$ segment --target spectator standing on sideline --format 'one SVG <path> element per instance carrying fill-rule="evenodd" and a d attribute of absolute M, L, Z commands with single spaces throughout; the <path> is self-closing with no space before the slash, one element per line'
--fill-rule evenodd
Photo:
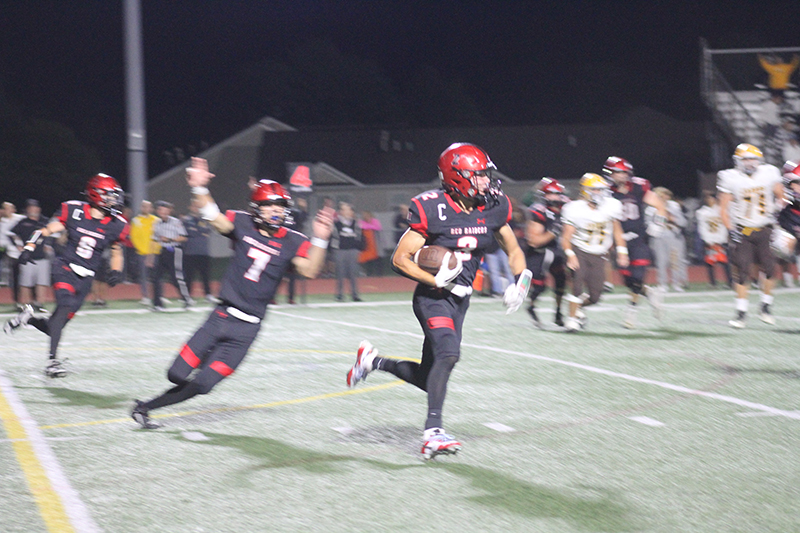
<path fill-rule="evenodd" d="M 658 214 L 655 208 L 649 205 L 647 209 L 649 222 L 648 227 L 651 237 L 650 244 L 654 252 L 659 288 L 666 293 L 670 276 L 671 278 L 673 292 L 684 292 L 687 283 L 686 246 L 683 229 L 686 225 L 686 219 L 679 204 L 673 198 L 671 191 L 664 187 L 658 187 L 654 190 L 666 207 L 666 220 L 661 224 L 654 221 Z"/>
<path fill-rule="evenodd" d="M 304 235 L 303 227 L 304 229 L 308 216 L 308 206 L 306 198 L 298 197 L 294 202 L 294 207 L 290 208 L 289 215 L 284 222 L 284 226 Z M 296 284 L 298 277 L 298 273 L 294 267 L 290 267 L 286 272 L 287 284 L 287 302 L 290 304 L 296 304 L 295 295 Z M 332 211 L 333 208 L 326 207 Z"/>
<path fill-rule="evenodd" d="M 43 312 L 42 300 L 50 284 L 50 261 L 46 254 L 46 248 L 52 251 L 49 238 L 44 246 L 38 246 L 32 253 L 29 262 L 19 266 L 20 305 L 32 304 L 36 312 Z M 12 229 L 18 249 L 21 253 L 24 245 L 36 231 L 45 227 L 48 223 L 41 215 L 41 208 L 39 202 L 33 198 L 26 201 L 25 216 Z"/>
<path fill-rule="evenodd" d="M 356 219 L 353 207 L 348 203 L 340 201 L 337 217 L 334 223 L 333 240 L 336 250 L 335 254 L 336 276 L 336 301 L 343 301 L 343 286 L 345 278 L 349 279 L 353 301 L 357 302 L 362 301 L 358 294 L 357 279 L 359 273 L 358 258 L 363 246 L 362 234 Z"/>
<path fill-rule="evenodd" d="M 719 263 L 723 266 L 727 282 L 729 288 L 733 288 L 731 271 L 728 259 L 727 243 L 728 239 L 728 232 L 722 222 L 719 206 L 715 194 L 711 191 L 704 191 L 703 196 L 704 205 L 696 213 L 698 231 L 705 250 L 704 258 L 708 271 L 710 284 L 716 288 L 716 281 L 714 271 L 714 265 Z"/>
<path fill-rule="evenodd" d="M 394 244 L 398 243 L 402 236 L 409 227 L 408 217 L 409 209 L 409 204 L 399 204 L 397 207 L 397 212 L 394 217 L 393 223 L 394 237 Z"/>
<path fill-rule="evenodd" d="M 172 216 L 173 205 L 165 201 L 158 201 L 156 205 L 156 213 L 159 219 L 153 227 L 153 240 L 161 244 L 161 250 L 156 259 L 153 276 L 153 311 L 164 311 L 164 302 L 162 298 L 162 275 L 167 274 L 171 283 L 177 288 L 186 308 L 193 304 L 184 279 L 183 266 L 183 251 L 182 246 L 187 240 L 186 231 L 180 220 Z"/>
<path fill-rule="evenodd" d="M 382 226 L 379 220 L 373 216 L 370 211 L 363 211 L 359 225 L 362 231 L 363 249 L 360 253 L 358 260 L 363 266 L 367 276 L 380 276 L 382 272 L 379 241 L 380 243 L 380 233 Z"/>
<path fill-rule="evenodd" d="M 140 283 L 142 299 L 140 303 L 144 305 L 150 305 L 151 303 L 147 285 L 156 257 L 160 252 L 161 248 L 160 244 L 153 239 L 153 230 L 155 223 L 159 220 L 157 216 L 153 214 L 153 207 L 150 201 L 145 200 L 141 203 L 140 212 L 131 222 L 131 240 L 133 244 L 138 258 L 139 274 L 138 278 Z"/>
<path fill-rule="evenodd" d="M 5 263 L 8 270 L 9 282 L 15 304 L 20 308 L 19 295 L 19 287 L 18 283 L 19 275 L 19 266 L 17 261 L 19 257 L 20 252 L 13 240 L 12 228 L 21 220 L 25 218 L 24 215 L 16 213 L 16 206 L 10 202 L 4 202 L 0 222 L 0 249 L 3 249 L 2 258 Z"/>
<path fill-rule="evenodd" d="M 187 239 L 184 249 L 184 256 L 183 260 L 185 279 L 189 294 L 196 274 L 199 274 L 203 287 L 205 299 L 210 303 L 219 303 L 210 290 L 210 261 L 209 242 L 212 228 L 208 220 L 203 219 L 199 212 L 198 201 L 195 197 L 189 204 L 189 213 L 181 218 L 186 231 Z"/>

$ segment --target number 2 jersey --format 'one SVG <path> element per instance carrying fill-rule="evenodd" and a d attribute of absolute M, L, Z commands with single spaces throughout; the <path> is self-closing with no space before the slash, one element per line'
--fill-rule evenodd
<path fill-rule="evenodd" d="M 108 215 L 100 219 L 91 218 L 91 207 L 88 203 L 80 201 L 63 202 L 56 218 L 66 228 L 67 238 L 67 244 L 61 250 L 59 258 L 74 271 L 79 275 L 84 276 L 96 272 L 101 268 L 103 257 L 103 252 L 113 244 L 125 239 L 129 233 L 129 225 L 120 215 Z"/>
<path fill-rule="evenodd" d="M 234 252 L 222 281 L 219 297 L 225 305 L 231 306 L 249 315 L 264 319 L 267 306 L 272 299 L 285 273 L 291 266 L 291 262 L 294 257 L 308 257 L 310 242 L 306 236 L 296 231 L 281 227 L 271 236 L 266 236 L 259 232 L 250 215 L 242 211 L 227 211 L 226 216 L 234 225 L 233 231 L 225 235 L 233 241 Z"/>
<path fill-rule="evenodd" d="M 489 249 L 495 241 L 494 234 L 511 220 L 512 208 L 509 198 L 501 193 L 496 204 L 476 207 L 469 213 L 464 211 L 442 188 L 425 192 L 413 198 L 409 209 L 408 220 L 410 228 L 426 237 L 426 245 L 439 245 L 459 253 L 463 264 L 463 270 L 454 281 L 457 284 L 471 287 L 485 250 Z"/>
<path fill-rule="evenodd" d="M 592 208 L 587 201 L 581 199 L 572 201 L 565 205 L 562 211 L 562 220 L 564 224 L 573 226 L 575 230 L 571 240 L 573 246 L 587 253 L 595 255 L 601 255 L 606 253 L 614 243 L 613 230 L 613 220 L 622 218 L 622 205 L 620 201 L 614 198 L 605 198 L 599 206 Z"/>

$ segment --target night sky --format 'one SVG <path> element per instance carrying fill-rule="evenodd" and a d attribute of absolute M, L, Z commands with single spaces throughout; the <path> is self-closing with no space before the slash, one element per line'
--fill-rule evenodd
<path fill-rule="evenodd" d="M 271 1 L 199 0 L 191 2 L 144 0 L 142 4 L 149 162 L 151 176 L 167 168 L 163 151 L 173 147 L 215 143 L 271 114 L 297 127 L 386 126 L 518 125 L 608 120 L 629 106 L 646 105 L 679 119 L 702 120 L 708 116 L 698 96 L 698 38 L 705 37 L 713 48 L 800 46 L 797 1 L 710 2 L 682 1 L 611 2 L 589 1 L 323 1 L 287 0 Z M 75 132 L 80 141 L 96 150 L 104 171 L 124 178 L 125 172 L 125 114 L 121 0 L 5 1 L 0 12 L 0 105 L 23 115 L 60 122 Z M 326 54 L 339 54 L 338 59 L 370 73 L 368 84 L 392 91 L 424 71 L 461 98 L 457 103 L 414 102 L 414 92 L 406 90 L 391 110 L 365 110 L 363 114 L 337 114 L 336 99 L 285 103 L 274 94 L 295 94 L 298 86 L 282 87 L 280 76 L 263 75 L 265 64 L 272 74 Z M 310 56 L 296 53 L 309 45 L 325 52 Z M 269 86 L 269 102 L 258 89 Z"/>

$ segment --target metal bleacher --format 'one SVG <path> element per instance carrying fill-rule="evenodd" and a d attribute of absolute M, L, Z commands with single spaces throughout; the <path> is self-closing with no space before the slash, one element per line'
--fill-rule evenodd
<path fill-rule="evenodd" d="M 720 169 L 729 162 L 731 148 L 740 142 L 747 142 L 763 148 L 765 144 L 765 137 L 760 123 L 762 105 L 770 97 L 766 86 L 761 83 L 767 78 L 758 61 L 758 55 L 766 54 L 799 53 L 800 48 L 770 48 L 715 50 L 710 49 L 706 41 L 701 39 L 701 96 L 711 112 L 718 131 L 711 132 L 712 154 L 716 164 Z M 796 90 L 788 90 L 786 94 L 787 102 L 798 111 L 798 94 Z M 790 88 L 796 89 L 791 83 Z"/>

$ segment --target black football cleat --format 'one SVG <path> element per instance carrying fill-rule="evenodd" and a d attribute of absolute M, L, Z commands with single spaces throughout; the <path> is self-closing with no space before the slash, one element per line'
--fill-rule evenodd
<path fill-rule="evenodd" d="M 135 421 L 144 429 L 156 429 L 161 427 L 161 424 L 151 421 L 147 410 L 143 406 L 143 402 L 135 399 L 135 404 L 131 412 L 131 418 Z"/>
<path fill-rule="evenodd" d="M 64 364 L 64 361 L 56 359 L 51 359 L 44 371 L 45 376 L 52 379 L 63 378 L 67 376 L 68 372 Z"/>

